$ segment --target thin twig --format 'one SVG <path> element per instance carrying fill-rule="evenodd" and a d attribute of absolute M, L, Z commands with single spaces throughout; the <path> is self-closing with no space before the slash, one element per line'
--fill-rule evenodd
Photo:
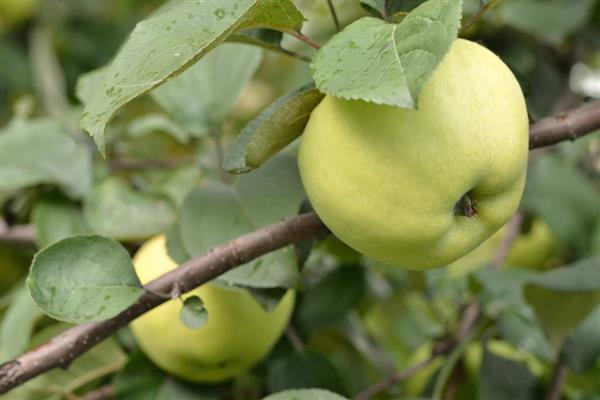
<path fill-rule="evenodd" d="M 15 244 L 26 245 L 31 245 L 35 243 L 36 238 L 34 229 L 32 225 L 19 225 L 9 226 L 3 218 L 0 218 L 0 242 L 6 242 Z"/>
<path fill-rule="evenodd" d="M 561 389 L 565 381 L 568 372 L 567 367 L 563 360 L 559 354 L 554 364 L 552 375 L 548 389 L 545 395 L 544 400 L 559 400 L 561 396 Z"/>
<path fill-rule="evenodd" d="M 333 2 L 332 0 L 327 0 L 328 5 L 333 19 L 336 30 L 338 33 L 340 30 L 340 25 L 338 17 L 334 7 Z"/>
<path fill-rule="evenodd" d="M 301 352 L 303 351 L 305 347 L 304 343 L 302 339 L 294 327 L 290 324 L 287 328 L 285 332 L 287 338 L 294 348 L 296 352 Z"/>
<path fill-rule="evenodd" d="M 316 49 L 320 49 L 321 45 L 315 42 L 311 39 L 299 32 L 288 32 L 289 34 L 299 40 Z"/>
<path fill-rule="evenodd" d="M 115 395 L 113 387 L 110 385 L 105 385 L 87 393 L 83 396 L 77 400 L 105 400 L 113 398 Z"/>
<path fill-rule="evenodd" d="M 225 183 L 229 182 L 231 177 L 230 176 L 225 169 L 224 165 L 224 151 L 220 133 L 218 131 L 211 134 L 211 136 L 213 139 L 215 148 L 215 152 L 217 167 L 219 174 L 220 180 Z"/>
<path fill-rule="evenodd" d="M 284 48 L 280 46 L 276 47 L 280 50 L 277 50 L 282 53 L 287 55 L 305 62 L 309 63 L 313 60 L 311 58 L 307 56 Z"/>
<path fill-rule="evenodd" d="M 490 10 L 502 0 L 490 0 L 490 1 L 481 7 L 480 8 L 477 13 L 472 16 L 461 28 L 459 34 L 460 35 L 461 35 L 476 21 L 481 18 L 484 14 Z"/>
<path fill-rule="evenodd" d="M 507 225 L 507 230 L 491 262 L 490 267 L 494 270 L 499 270 L 504 262 L 514 241 L 515 241 L 519 234 L 524 218 L 523 212 L 519 211 L 515 213 Z"/>

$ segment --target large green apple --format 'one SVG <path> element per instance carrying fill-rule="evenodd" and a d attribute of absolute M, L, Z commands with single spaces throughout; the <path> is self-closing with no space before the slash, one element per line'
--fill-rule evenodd
<path fill-rule="evenodd" d="M 225 288 L 212 284 L 206 284 L 190 292 L 185 296 L 196 295 L 201 298 L 208 313 L 208 320 L 203 326 L 195 330 L 189 329 L 180 322 L 179 315 L 182 305 L 178 300 L 169 301 L 135 320 L 131 325 L 132 331 L 140 347 L 153 362 L 167 372 L 189 381 L 200 382 L 218 382 L 240 374 L 264 358 L 281 335 L 288 322 L 293 308 L 295 297 L 295 292 L 290 289 L 272 312 L 267 312 L 245 291 Z M 167 256 L 165 236 L 158 236 L 145 243 L 134 258 L 134 265 L 141 282 L 145 283 L 178 266 Z"/>
<path fill-rule="evenodd" d="M 326 96 L 313 112 L 302 137 L 299 154 L 299 166 L 302 180 L 310 200 L 317 213 L 334 234 L 356 250 L 382 262 L 412 269 L 423 269 L 446 265 L 470 251 L 500 228 L 514 213 L 519 203 L 525 182 L 528 147 L 528 118 L 523 95 L 515 78 L 507 66 L 494 54 L 476 43 L 459 39 L 453 45 L 421 92 L 417 111 Z"/>

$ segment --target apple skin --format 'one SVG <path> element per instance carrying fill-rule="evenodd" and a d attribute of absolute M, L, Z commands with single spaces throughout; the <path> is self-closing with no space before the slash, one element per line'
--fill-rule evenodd
<path fill-rule="evenodd" d="M 314 109 L 302 136 L 298 159 L 302 181 L 315 211 L 336 236 L 356 250 L 381 262 L 411 269 L 425 269 L 446 265 L 470 251 L 504 225 L 517 208 L 524 188 L 528 150 L 528 118 L 524 98 L 517 81 L 507 66 L 494 54 L 476 43 L 458 39 L 420 92 L 418 111 L 328 96 Z M 455 214 L 455 206 L 466 193 L 474 203 L 477 214 L 469 217 Z"/>
<path fill-rule="evenodd" d="M 131 329 L 141 349 L 154 363 L 170 374 L 189 381 L 212 383 L 229 379 L 247 370 L 265 357 L 279 338 L 287 325 L 293 309 L 296 293 L 290 289 L 272 312 L 267 312 L 245 291 L 226 288 L 210 283 L 187 293 L 185 297 L 195 295 L 201 298 L 208 313 L 208 321 L 196 331 L 188 328 L 178 319 L 182 304 L 180 300 L 170 300 L 132 322 Z M 145 283 L 178 266 L 167 254 L 165 236 L 157 236 L 143 245 L 134 258 L 134 265 L 141 282 Z"/>

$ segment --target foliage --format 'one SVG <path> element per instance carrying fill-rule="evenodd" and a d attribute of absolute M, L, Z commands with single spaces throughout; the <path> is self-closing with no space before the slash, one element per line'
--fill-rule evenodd
<path fill-rule="evenodd" d="M 143 291 L 131 265 L 130 254 L 149 237 L 165 232 L 171 257 L 181 263 L 241 235 L 309 209 L 296 166 L 297 142 L 313 109 L 326 94 L 415 109 L 421 88 L 458 35 L 484 44 L 511 67 L 525 93 L 532 121 L 574 106 L 597 94 L 578 72 L 583 65 L 598 82 L 600 0 L 507 0 L 496 2 L 464 31 L 459 29 L 490 0 L 333 0 L 343 30 L 336 32 L 327 3 L 305 0 L 118 1 L 30 1 L 0 3 L 0 197 L 2 220 L 10 228 L 29 225 L 39 251 L 33 259 L 32 244 L 0 243 L 0 362 L 6 362 L 74 324 L 111 318 L 137 300 Z M 141 354 L 126 327 L 79 358 L 66 370 L 51 370 L 6 395 L 6 399 L 72 399 L 109 384 L 118 399 L 201 399 L 338 400 L 352 397 L 382 379 L 427 357 L 437 340 L 455 332 L 466 304 L 478 300 L 484 313 L 472 342 L 404 382 L 389 387 L 378 399 L 425 399 L 457 378 L 458 398 L 534 400 L 543 396 L 557 358 L 569 368 L 561 398 L 568 400 L 597 399 L 600 360 L 600 137 L 597 132 L 579 140 L 531 152 L 528 181 L 521 208 L 526 215 L 523 235 L 537 218 L 547 224 L 557 243 L 550 270 L 503 268 L 495 272 L 486 268 L 493 257 L 482 257 L 464 274 L 451 274 L 446 268 L 425 272 L 411 272 L 377 263 L 359 254 L 334 237 L 284 248 L 256 259 L 217 278 L 218 284 L 240 286 L 267 307 L 277 303 L 286 287 L 299 291 L 289 331 L 261 364 L 233 380 L 214 385 L 185 383 L 163 373 Z M 201 298 L 189 297 L 181 310 L 181 323 L 199 330 L 208 317 Z M 300 40 L 306 36 L 322 45 L 318 51 Z M 446 373 L 452 370 L 462 371 L 462 379 Z"/>

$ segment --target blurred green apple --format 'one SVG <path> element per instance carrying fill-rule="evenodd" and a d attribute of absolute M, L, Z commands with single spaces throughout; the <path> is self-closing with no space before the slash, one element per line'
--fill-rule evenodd
<path fill-rule="evenodd" d="M 264 358 L 281 335 L 287 325 L 294 306 L 295 292 L 290 289 L 274 310 L 270 312 L 265 311 L 250 294 L 242 290 L 225 288 L 212 283 L 208 283 L 186 294 L 186 296 L 196 295 L 201 298 L 208 313 L 208 321 L 200 329 L 193 330 L 183 325 L 178 318 L 182 305 L 179 300 L 171 300 L 135 320 L 131 325 L 133 333 L 140 347 L 151 360 L 165 371 L 186 380 L 196 382 L 219 382 L 238 375 L 251 367 Z M 165 236 L 158 236 L 144 244 L 134 258 L 136 272 L 143 284 L 177 267 L 167 254 Z"/>
<path fill-rule="evenodd" d="M 413 110 L 327 96 L 314 110 L 301 139 L 299 165 L 302 180 L 312 205 L 325 224 L 343 241 L 356 250 L 379 261 L 412 269 L 424 269 L 447 265 L 472 250 L 499 229 L 514 213 L 519 203 L 525 182 L 528 148 L 528 118 L 525 102 L 519 84 L 509 69 L 495 54 L 475 43 L 459 38 L 422 89 L 417 110 Z"/>
<path fill-rule="evenodd" d="M 535 219 L 532 223 L 530 228 L 527 232 L 519 234 L 513 243 L 506 258 L 504 265 L 511 267 L 524 267 L 534 269 L 546 268 L 552 266 L 558 258 L 560 250 L 560 244 L 546 223 L 539 219 Z M 474 270 L 491 262 L 500 244 L 506 233 L 506 225 L 471 252 L 447 266 L 449 276 L 457 277 L 469 274 Z"/>

